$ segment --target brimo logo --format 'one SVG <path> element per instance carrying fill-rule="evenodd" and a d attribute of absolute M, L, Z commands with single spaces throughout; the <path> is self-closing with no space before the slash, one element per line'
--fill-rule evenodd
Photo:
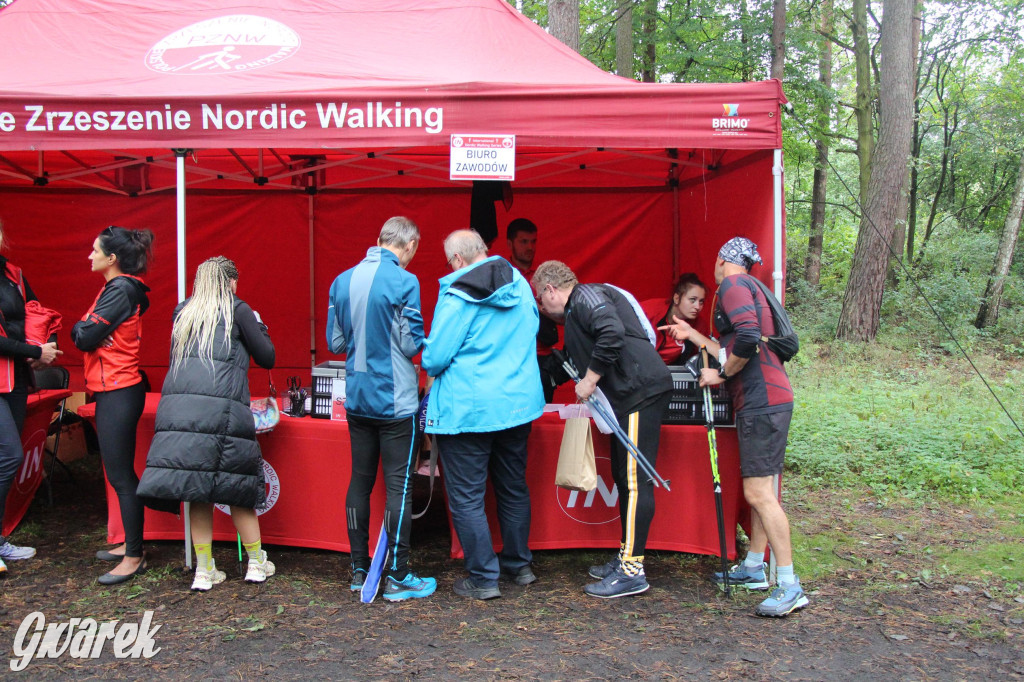
<path fill-rule="evenodd" d="M 746 118 L 738 118 L 739 114 L 739 104 L 729 103 L 722 104 L 724 117 L 712 119 L 712 127 L 716 130 L 744 130 L 748 127 L 750 119 Z"/>
<path fill-rule="evenodd" d="M 14 658 L 10 659 L 10 670 L 17 672 L 24 670 L 32 658 L 58 658 L 66 653 L 76 659 L 99 659 L 105 642 L 111 640 L 115 658 L 151 658 L 162 649 L 154 646 L 155 642 L 153 638 L 162 625 L 151 627 L 153 611 L 146 610 L 140 623 L 123 623 L 117 628 L 117 620 L 100 623 L 91 618 L 73 618 L 68 622 L 46 624 L 44 615 L 37 611 L 29 614 L 22 622 L 16 634 L 13 645 Z"/>

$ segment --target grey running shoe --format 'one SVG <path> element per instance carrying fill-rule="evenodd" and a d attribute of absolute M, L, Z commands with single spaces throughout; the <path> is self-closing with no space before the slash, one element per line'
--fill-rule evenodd
<path fill-rule="evenodd" d="M 617 556 L 602 565 L 591 566 L 588 572 L 590 576 L 598 580 L 602 580 L 612 574 L 619 566 L 621 562 L 619 556 Z"/>
<path fill-rule="evenodd" d="M 730 586 L 744 587 L 749 590 L 759 591 L 768 589 L 769 585 L 766 575 L 766 565 L 762 564 L 760 568 L 752 568 L 747 566 L 742 562 L 729 569 L 728 580 Z M 718 571 L 713 574 L 712 582 L 724 587 L 722 572 Z"/>
<path fill-rule="evenodd" d="M 350 586 L 351 591 L 361 591 L 368 573 L 365 569 L 359 568 L 353 570 Z"/>
<path fill-rule="evenodd" d="M 614 598 L 639 594 L 648 590 L 649 586 L 644 574 L 633 576 L 627 576 L 619 565 L 611 574 L 599 582 L 586 585 L 583 590 L 589 595 L 601 598 Z"/>
<path fill-rule="evenodd" d="M 537 580 L 536 576 L 529 565 L 525 565 L 514 571 L 501 571 L 500 577 L 508 580 L 512 580 L 515 584 L 522 586 L 529 585 Z"/>
<path fill-rule="evenodd" d="M 453 589 L 457 595 L 483 600 L 487 600 L 501 597 L 501 593 L 497 586 L 479 586 L 474 583 L 472 578 L 467 577 L 456 580 Z"/>
<path fill-rule="evenodd" d="M 17 546 L 9 542 L 5 541 L 0 545 L 0 559 L 7 561 L 12 561 L 28 559 L 36 556 L 36 549 L 31 547 Z"/>
<path fill-rule="evenodd" d="M 793 612 L 804 608 L 809 602 L 798 580 L 793 585 L 783 586 L 778 586 L 772 591 L 770 596 L 759 605 L 756 610 L 756 615 L 767 617 L 784 617 Z"/>

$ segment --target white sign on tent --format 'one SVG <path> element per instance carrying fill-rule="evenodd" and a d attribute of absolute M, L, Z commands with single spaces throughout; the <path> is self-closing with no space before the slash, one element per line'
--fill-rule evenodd
<path fill-rule="evenodd" d="M 490 180 L 511 181 L 515 180 L 515 135 L 489 134 L 452 134 L 450 145 L 450 180 Z"/>

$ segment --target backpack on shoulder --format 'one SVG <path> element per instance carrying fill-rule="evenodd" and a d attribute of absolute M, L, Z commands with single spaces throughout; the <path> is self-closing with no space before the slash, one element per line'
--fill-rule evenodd
<path fill-rule="evenodd" d="M 761 290 L 769 304 L 775 328 L 775 336 L 762 336 L 761 339 L 771 351 L 775 353 L 783 363 L 788 361 L 799 352 L 799 339 L 782 304 L 778 301 L 772 292 L 765 284 L 755 277 L 750 277 Z"/>

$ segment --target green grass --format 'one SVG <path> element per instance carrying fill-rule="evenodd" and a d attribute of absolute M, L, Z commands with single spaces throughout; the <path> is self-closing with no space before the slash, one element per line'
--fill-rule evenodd
<path fill-rule="evenodd" d="M 952 500 L 993 499 L 1024 488 L 1024 440 L 980 380 L 961 359 L 938 352 L 921 351 L 915 356 L 877 344 L 809 344 L 789 367 L 796 402 L 787 455 L 788 471 L 798 475 L 802 485 L 825 488 L 868 487 L 878 494 L 905 497 L 940 497 Z M 1010 358 L 998 362 L 986 355 L 982 368 L 1000 399 L 1020 425 L 1024 414 L 1024 362 Z"/>

